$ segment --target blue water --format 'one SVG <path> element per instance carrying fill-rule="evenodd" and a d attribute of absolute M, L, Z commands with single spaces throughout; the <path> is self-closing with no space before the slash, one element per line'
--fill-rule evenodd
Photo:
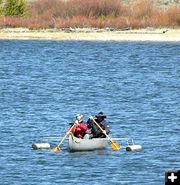
<path fill-rule="evenodd" d="M 64 184 L 89 185 L 93 184 L 114 185 L 159 185 L 164 184 L 164 175 L 167 169 L 180 169 L 180 48 L 180 43 L 132 42 L 120 42 L 56 41 L 20 41 L 0 40 L 0 47 L 0 173 L 0 185 L 51 185 Z M 99 111 L 103 111 L 107 116 L 107 120 L 111 126 L 111 137 L 126 137 L 134 139 L 135 144 L 142 144 L 143 150 L 139 152 L 125 152 L 126 142 L 121 140 L 121 150 L 117 152 L 112 151 L 110 147 L 102 151 L 69 153 L 67 139 L 64 143 L 60 153 L 53 153 L 46 150 L 32 150 L 31 145 L 35 142 L 49 142 L 53 148 L 59 141 L 59 137 L 63 137 L 67 128 L 77 113 L 83 114 L 86 121 L 90 115 L 95 116 Z"/>

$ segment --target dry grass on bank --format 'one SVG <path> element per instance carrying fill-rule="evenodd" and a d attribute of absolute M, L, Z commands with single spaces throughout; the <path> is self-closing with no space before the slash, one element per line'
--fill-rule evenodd
<path fill-rule="evenodd" d="M 149 29 L 151 28 L 145 29 L 132 30 L 120 31 L 118 30 L 112 31 L 105 29 L 89 29 L 85 28 L 81 29 L 80 28 L 74 29 L 46 29 L 30 30 L 26 28 L 3 28 L 5 29 L 0 29 L 0 40 L 3 39 L 20 39 L 47 40 L 76 40 L 107 41 L 153 41 L 158 42 L 156 41 L 164 42 L 162 41 L 169 42 L 180 42 L 180 29 Z"/>
<path fill-rule="evenodd" d="M 78 0 L 59 1 L 59 0 L 38 0 L 28 5 L 28 14 L 25 18 L 19 17 L 0 17 L 0 27 L 25 27 L 31 29 L 54 28 L 84 27 L 95 28 L 104 28 L 108 27 L 120 29 L 128 27 L 131 27 L 132 29 L 139 28 L 154 27 L 158 28 L 163 27 L 168 27 L 175 28 L 180 26 L 180 6 L 171 6 L 166 9 L 161 9 L 155 6 L 151 0 L 137 0 L 133 3 L 129 5 L 123 3 L 119 0 Z"/>

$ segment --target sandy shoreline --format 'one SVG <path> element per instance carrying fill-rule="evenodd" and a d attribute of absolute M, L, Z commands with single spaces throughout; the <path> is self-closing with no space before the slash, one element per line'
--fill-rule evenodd
<path fill-rule="evenodd" d="M 133 30 L 117 31 L 119 30 L 113 31 L 109 30 L 85 29 L 87 28 L 82 29 L 62 30 L 51 29 L 45 30 L 31 30 L 23 28 L 6 28 L 4 29 L 0 29 L 0 39 L 8 39 L 35 40 L 81 40 L 102 41 L 154 41 L 152 42 L 157 41 L 161 42 L 165 41 L 174 42 L 180 42 L 180 29 L 147 29 Z"/>

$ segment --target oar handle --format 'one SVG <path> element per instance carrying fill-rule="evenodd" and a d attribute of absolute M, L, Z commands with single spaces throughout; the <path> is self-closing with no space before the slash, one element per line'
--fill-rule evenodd
<path fill-rule="evenodd" d="M 65 135 L 57 146 L 58 147 L 62 146 L 61 145 L 69 134 L 70 134 L 75 125 L 75 123 L 74 123 L 67 132 L 66 135 Z"/>
<path fill-rule="evenodd" d="M 96 125 L 103 133 L 108 139 L 112 142 L 111 138 L 107 135 L 101 127 L 94 119 L 91 115 L 89 118 L 89 119 L 93 121 Z"/>

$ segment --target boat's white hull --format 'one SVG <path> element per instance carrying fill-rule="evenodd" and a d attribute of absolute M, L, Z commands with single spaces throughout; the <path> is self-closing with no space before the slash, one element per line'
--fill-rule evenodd
<path fill-rule="evenodd" d="M 70 151 L 88 151 L 95 150 L 104 149 L 107 144 L 107 139 L 100 138 L 88 139 L 83 139 L 77 138 L 71 135 L 69 137 L 69 147 Z"/>

